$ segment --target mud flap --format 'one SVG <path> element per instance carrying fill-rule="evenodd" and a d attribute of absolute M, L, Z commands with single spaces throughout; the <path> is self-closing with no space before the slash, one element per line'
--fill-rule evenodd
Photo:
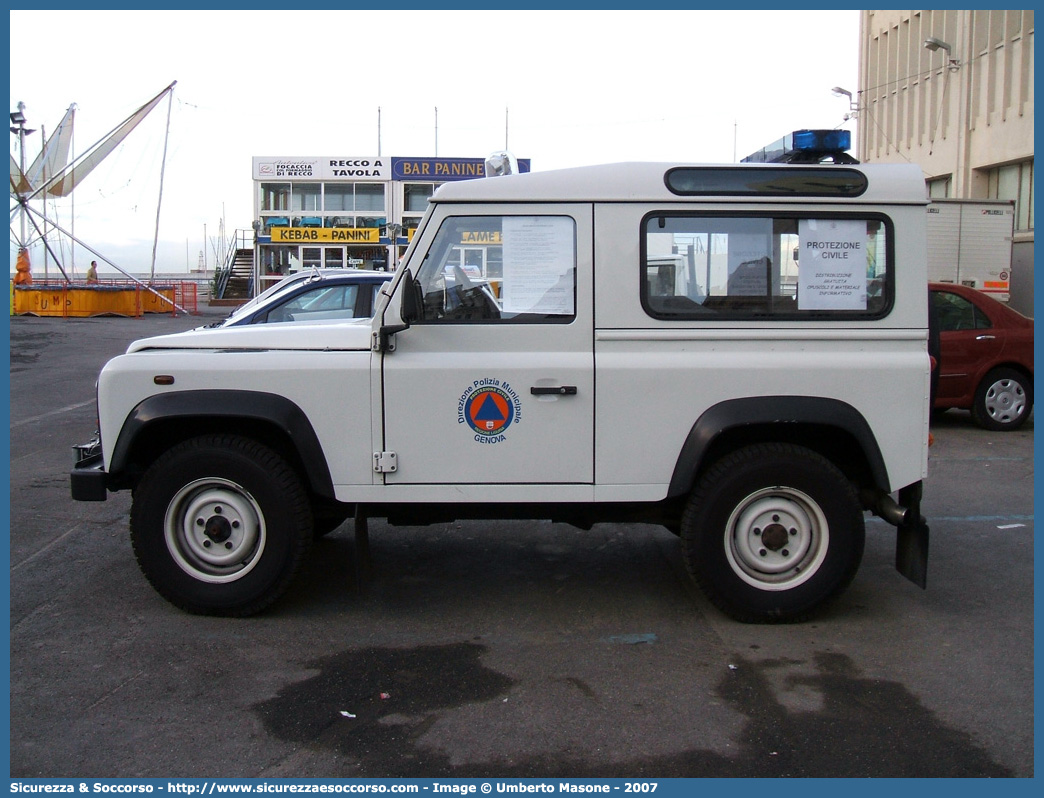
<path fill-rule="evenodd" d="M 927 565 L 929 544 L 929 528 L 925 518 L 919 513 L 922 493 L 922 483 L 918 482 L 899 490 L 898 502 L 901 507 L 909 509 L 909 520 L 899 524 L 897 532 L 896 561 L 896 568 L 902 575 L 921 588 L 926 588 Z"/>

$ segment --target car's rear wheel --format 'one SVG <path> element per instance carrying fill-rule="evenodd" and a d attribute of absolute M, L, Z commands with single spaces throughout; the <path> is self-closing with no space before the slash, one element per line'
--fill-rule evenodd
<path fill-rule="evenodd" d="M 997 368 L 988 373 L 978 387 L 972 408 L 972 419 L 982 428 L 995 431 L 1008 431 L 1020 428 L 1030 414 L 1033 403 L 1032 383 L 1021 373 L 1011 368 Z"/>
<path fill-rule="evenodd" d="M 862 558 L 865 533 L 861 506 L 852 485 L 832 463 L 810 449 L 790 444 L 761 444 L 740 449 L 724 457 L 703 474 L 682 518 L 682 543 L 687 569 L 704 592 L 721 610 L 742 622 L 800 621 L 842 592 L 852 579 Z"/>

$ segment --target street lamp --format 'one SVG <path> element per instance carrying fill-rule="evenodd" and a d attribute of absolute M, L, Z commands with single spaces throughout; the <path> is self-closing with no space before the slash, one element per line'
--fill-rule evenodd
<path fill-rule="evenodd" d="M 19 145 L 20 159 L 19 163 L 20 171 L 18 178 L 19 189 L 26 182 L 25 171 L 25 137 L 36 131 L 25 127 L 26 119 L 24 112 L 26 106 L 23 102 L 19 102 L 16 111 L 10 114 L 11 124 L 11 132 L 19 136 Z M 23 205 L 21 212 L 21 234 L 19 245 L 24 248 L 27 237 L 24 198 L 19 197 Z M 30 188 L 27 184 L 24 190 L 29 193 Z"/>
<path fill-rule="evenodd" d="M 386 226 L 386 234 L 389 240 L 387 268 L 392 271 L 396 271 L 398 267 L 398 238 L 403 228 L 402 224 L 394 223 L 388 223 Z"/>
<path fill-rule="evenodd" d="M 833 96 L 843 97 L 841 96 L 848 97 L 849 105 L 849 112 L 844 117 L 844 121 L 851 119 L 857 118 L 859 109 L 857 102 L 854 101 L 852 92 L 840 87 L 836 86 L 831 89 Z"/>
<path fill-rule="evenodd" d="M 952 46 L 948 43 L 936 37 L 927 37 L 924 42 L 924 47 L 933 52 L 937 51 L 941 49 L 945 52 L 948 58 L 948 69 L 951 71 L 956 71 L 960 68 L 961 64 L 959 59 L 952 57 Z"/>

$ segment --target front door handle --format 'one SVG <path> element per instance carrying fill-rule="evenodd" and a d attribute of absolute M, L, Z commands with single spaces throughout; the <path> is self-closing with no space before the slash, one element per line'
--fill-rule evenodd
<path fill-rule="evenodd" d="M 532 386 L 530 390 L 532 395 L 577 395 L 577 386 L 564 385 L 562 386 Z"/>

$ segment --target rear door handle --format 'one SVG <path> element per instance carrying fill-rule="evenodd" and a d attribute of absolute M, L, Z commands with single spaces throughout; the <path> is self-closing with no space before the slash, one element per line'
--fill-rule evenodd
<path fill-rule="evenodd" d="M 577 395 L 577 386 L 562 385 L 564 386 L 532 386 L 530 390 L 532 395 Z"/>

